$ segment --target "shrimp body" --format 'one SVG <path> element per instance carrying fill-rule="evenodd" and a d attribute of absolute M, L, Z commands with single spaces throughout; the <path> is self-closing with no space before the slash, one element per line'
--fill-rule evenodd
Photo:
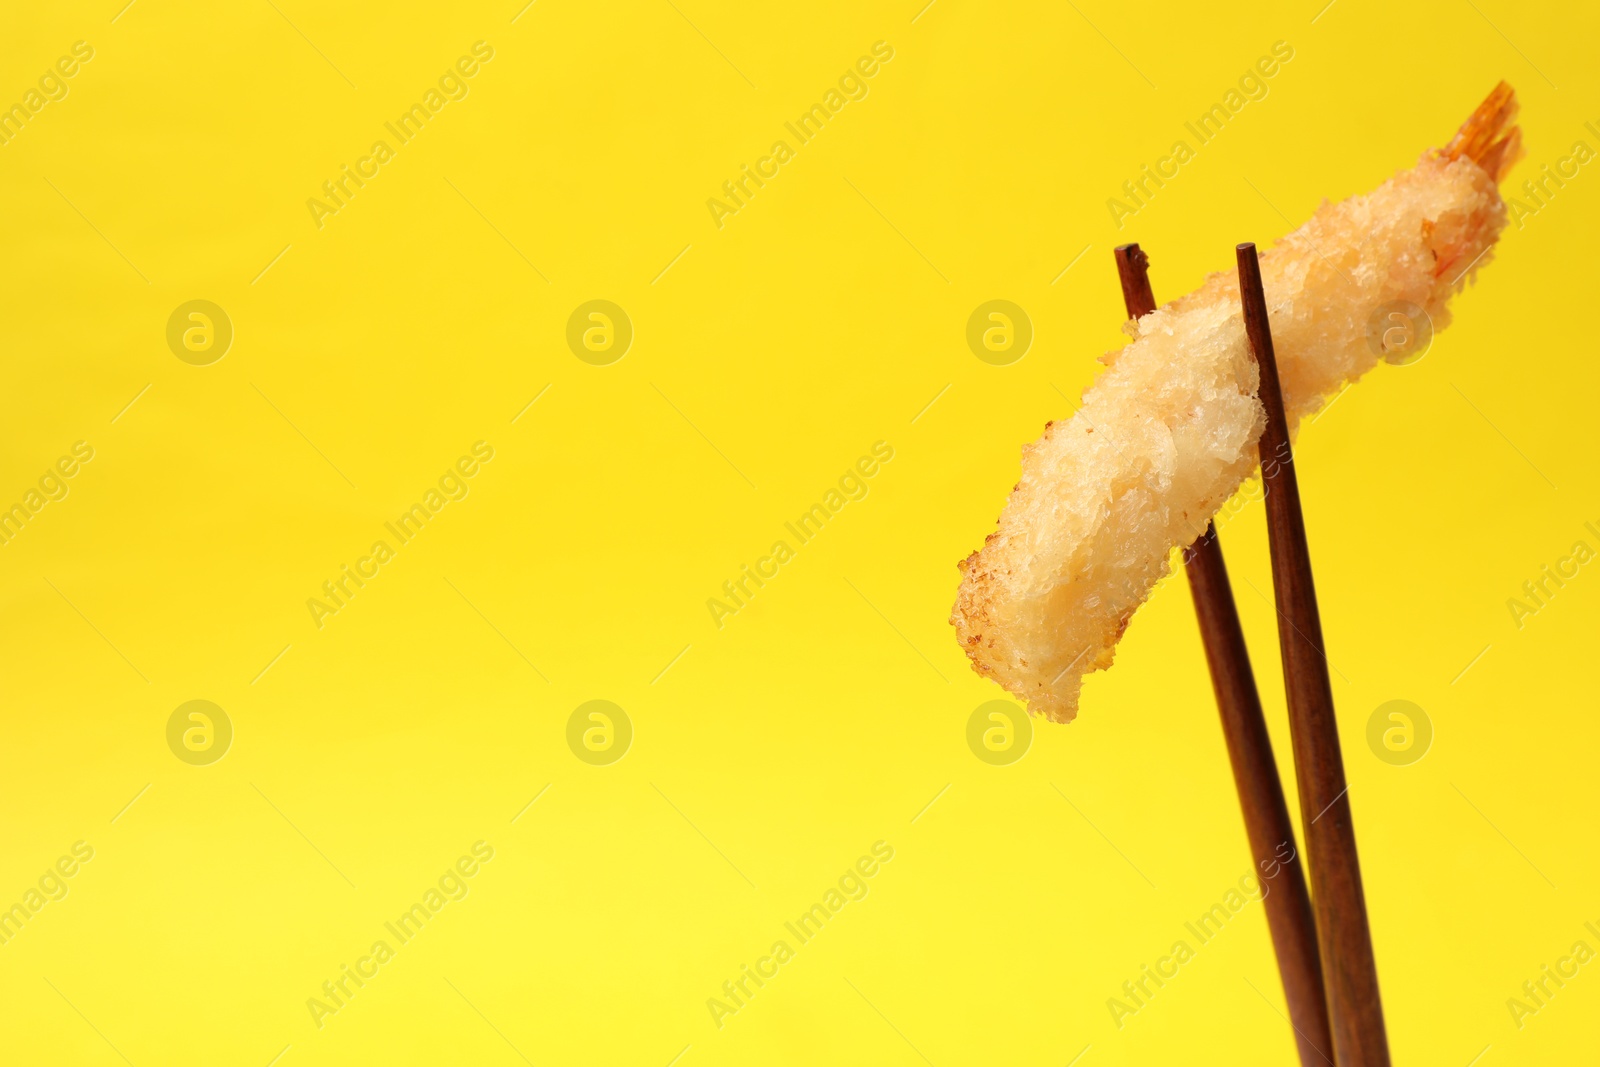
<path fill-rule="evenodd" d="M 1023 449 L 1021 477 L 985 545 L 958 566 L 963 576 L 951 620 L 974 668 L 1054 722 L 1074 719 L 1085 674 L 1111 666 L 1116 643 L 1135 611 L 1171 568 L 1172 548 L 1190 545 L 1258 465 L 1257 442 L 1265 423 L 1256 370 L 1243 330 L 1236 273 L 1213 273 L 1196 291 L 1126 325 L 1132 343 L 1102 358 L 1108 367 L 1084 393 L 1081 409 Z M 1290 429 L 1386 354 L 1368 338 L 1375 315 L 1383 344 L 1406 340 L 1405 318 L 1397 318 L 1391 338 L 1385 318 L 1391 306 L 1422 308 L 1437 332 L 1449 323 L 1448 301 L 1487 263 L 1508 215 L 1496 185 L 1521 153 L 1514 95 L 1502 82 L 1444 150 L 1435 150 L 1370 193 L 1320 207 L 1309 221 L 1259 257 Z"/>

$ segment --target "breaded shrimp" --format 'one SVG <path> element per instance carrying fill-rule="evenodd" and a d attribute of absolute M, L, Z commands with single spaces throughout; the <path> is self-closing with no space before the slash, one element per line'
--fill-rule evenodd
<path fill-rule="evenodd" d="M 1256 370 L 1243 331 L 1237 276 L 1232 270 L 1211 275 L 1198 290 L 1124 327 L 1134 340 L 1102 358 L 1108 367 L 1084 393 L 1081 409 L 1068 419 L 1047 424 L 1042 438 L 1023 449 L 1021 476 L 984 546 L 958 565 L 963 576 L 951 620 L 974 667 L 1053 722 L 1074 719 L 1085 674 L 1111 666 L 1116 642 L 1155 584 L 1170 572 L 1172 548 L 1190 545 L 1258 464 L 1257 442 L 1265 423 Z M 1309 221 L 1259 257 L 1290 428 L 1372 367 L 1381 354 L 1369 340 L 1369 321 L 1381 308 L 1406 302 L 1424 309 L 1437 331 L 1449 323 L 1448 301 L 1487 263 L 1508 215 L 1496 185 L 1522 153 L 1514 92 L 1502 81 L 1444 149 L 1434 149 L 1370 193 L 1320 207 Z"/>

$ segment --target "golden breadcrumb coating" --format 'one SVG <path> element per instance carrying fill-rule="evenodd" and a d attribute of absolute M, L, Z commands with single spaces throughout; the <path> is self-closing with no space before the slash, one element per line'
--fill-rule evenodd
<path fill-rule="evenodd" d="M 1171 568 L 1172 549 L 1189 545 L 1258 465 L 1257 444 L 1264 422 L 1256 369 L 1243 330 L 1237 276 L 1232 270 L 1211 275 L 1198 290 L 1126 326 L 1133 342 L 1102 358 L 1108 367 L 1085 392 L 1078 413 L 1047 425 L 1042 438 L 1023 448 L 1021 476 L 984 546 L 959 565 L 963 577 L 951 620 L 975 669 L 1054 722 L 1074 719 L 1085 674 L 1111 666 L 1116 644 L 1134 612 Z M 1307 223 L 1259 256 L 1290 430 L 1380 358 L 1369 341 L 1369 321 L 1378 309 L 1405 301 L 1425 309 L 1436 331 L 1449 324 L 1448 301 L 1488 262 L 1507 215 L 1496 184 L 1521 154 L 1514 93 L 1502 82 L 1444 150 L 1433 150 L 1370 193 L 1320 207 Z"/>

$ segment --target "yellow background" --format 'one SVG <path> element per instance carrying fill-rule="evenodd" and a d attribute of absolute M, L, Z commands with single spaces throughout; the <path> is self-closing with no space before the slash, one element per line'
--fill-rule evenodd
<path fill-rule="evenodd" d="M 1260 906 L 1252 904 L 1119 1031 L 1105 1005 L 1250 866 L 1188 596 L 1179 577 L 1158 590 L 1070 727 L 1042 725 L 1020 763 L 993 768 L 966 748 L 967 717 L 1001 692 L 969 671 L 946 622 L 961 559 L 990 531 L 1027 441 L 1069 406 L 1122 335 L 1111 246 L 1135 238 L 1151 252 L 1158 299 L 1189 291 L 1243 239 L 1270 243 L 1321 201 L 1366 190 L 1446 138 L 1500 77 L 1519 87 L 1529 152 L 1512 185 L 1593 137 L 1595 13 L 1581 5 L 1333 3 L 1210 5 L 824 3 L 777 9 L 704 0 L 364 5 L 103 0 L 8 11 L 0 101 L 17 100 L 78 39 L 96 54 L 0 153 L 6 224 L 0 499 L 16 501 L 79 439 L 96 455 L 0 554 L 3 593 L 0 904 L 10 904 L 79 839 L 96 854 L 0 953 L 5 1061 L 104 1064 L 593 1063 L 1286 1064 L 1294 1054 Z M 1395 1063 L 1452 1067 L 1594 1062 L 1600 969 L 1589 966 L 1519 1031 L 1505 1002 L 1600 920 L 1600 868 L 1594 855 L 1598 575 L 1587 569 L 1519 631 L 1505 603 L 1600 520 L 1591 293 L 1600 177 L 1586 169 L 1503 245 L 1424 360 L 1377 371 L 1300 435 L 1299 457 Z M 496 449 L 470 486 L 320 631 L 305 604 L 479 439 Z M 719 631 L 704 604 L 880 439 L 896 453 L 854 502 Z M 305 1004 L 479 839 L 496 849 L 469 887 L 320 1030 Z M 1294 60 L 1120 232 L 1104 204 L 1281 39 Z M 881 39 L 895 50 L 869 87 L 720 230 L 704 204 Z M 705 1005 L 879 839 L 896 851 L 854 902 L 720 1030 Z M 321 230 L 305 204 L 480 39 L 495 58 Z M 1222 535 L 1280 756 L 1288 751 L 1260 506 L 1250 503 Z M 1025 307 L 1037 336 L 1020 363 L 986 366 L 963 340 L 971 309 L 997 297 Z M 1365 746 L 1367 716 L 1391 698 L 1417 702 L 1437 732 L 1422 762 L 1390 767 Z M 564 342 L 572 309 L 598 297 L 625 307 L 637 335 L 620 363 L 588 366 Z M 588 767 L 566 747 L 567 716 L 591 698 L 626 708 L 636 737 L 620 763 Z M 225 708 L 236 736 L 220 763 L 189 767 L 166 747 L 167 717 L 192 698 Z M 191 367 L 166 347 L 167 317 L 191 298 L 223 306 L 236 336 L 221 362 Z"/>

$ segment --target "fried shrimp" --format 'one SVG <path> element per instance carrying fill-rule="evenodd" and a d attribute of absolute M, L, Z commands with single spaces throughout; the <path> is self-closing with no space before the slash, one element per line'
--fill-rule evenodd
<path fill-rule="evenodd" d="M 1229 271 L 1211 275 L 1198 290 L 1126 325 L 1132 343 L 1102 358 L 1108 367 L 1084 393 L 1081 408 L 1069 419 L 1048 424 L 1041 439 L 1023 448 L 1021 476 L 984 546 L 958 565 L 963 576 L 951 620 L 974 668 L 1054 722 L 1074 719 L 1085 674 L 1111 666 L 1116 644 L 1136 609 L 1171 568 L 1172 548 L 1190 545 L 1255 468 L 1265 412 L 1257 396 L 1258 376 L 1243 330 L 1237 275 Z M 1369 322 L 1392 306 L 1415 305 L 1441 330 L 1449 323 L 1448 301 L 1487 263 L 1508 215 L 1496 185 L 1522 154 L 1514 92 L 1501 82 L 1448 144 L 1367 194 L 1320 207 L 1310 220 L 1260 257 L 1284 400 L 1291 428 L 1378 361 L 1381 346 L 1369 342 Z"/>

